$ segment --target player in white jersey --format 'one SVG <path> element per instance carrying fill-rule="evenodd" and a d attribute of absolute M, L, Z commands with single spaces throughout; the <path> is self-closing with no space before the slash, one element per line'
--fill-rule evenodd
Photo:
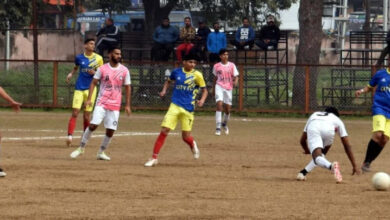
<path fill-rule="evenodd" d="M 238 82 L 238 77 L 239 73 L 234 63 L 228 61 L 229 55 L 228 51 L 225 49 L 221 49 L 219 53 L 220 58 L 221 62 L 215 64 L 213 68 L 214 81 L 213 85 L 214 87 L 213 89 L 215 97 L 216 103 L 216 128 L 215 135 L 221 135 L 221 124 L 224 131 L 227 136 L 230 132 L 227 125 L 230 117 L 230 111 L 232 103 L 232 94 L 233 86 L 237 86 Z M 223 119 L 222 123 L 222 111 L 224 111 Z"/>
<path fill-rule="evenodd" d="M 331 163 L 326 159 L 325 155 L 328 151 L 333 143 L 334 137 L 336 132 L 339 134 L 346 153 L 353 167 L 352 174 L 360 174 L 360 170 L 356 164 L 349 141 L 347 132 L 343 122 L 341 120 L 337 109 L 333 107 L 327 107 L 324 112 L 315 112 L 309 117 L 301 137 L 300 143 L 306 154 L 311 154 L 313 159 L 309 162 L 305 168 L 298 173 L 297 180 L 306 180 L 306 175 L 310 172 L 317 166 L 328 169 L 333 173 L 337 183 L 342 182 L 342 176 L 340 170 L 339 163 L 335 162 Z"/>
<path fill-rule="evenodd" d="M 90 125 L 85 131 L 82 138 L 79 148 L 72 152 L 70 156 L 72 158 L 77 158 L 79 155 L 84 153 L 85 147 L 92 133 L 104 119 L 104 125 L 106 129 L 106 135 L 103 140 L 99 151 L 97 155 L 97 159 L 102 160 L 111 160 L 104 152 L 107 148 L 115 131 L 117 128 L 122 97 L 122 87 L 124 84 L 126 91 L 126 101 L 125 110 L 128 116 L 131 114 L 130 102 L 131 92 L 130 86 L 131 82 L 129 70 L 124 65 L 120 64 L 121 56 L 121 50 L 117 48 L 113 48 L 109 52 L 110 61 L 103 66 L 99 67 L 90 86 L 88 99 L 85 105 L 91 105 L 92 92 L 100 81 L 100 89 Z"/>

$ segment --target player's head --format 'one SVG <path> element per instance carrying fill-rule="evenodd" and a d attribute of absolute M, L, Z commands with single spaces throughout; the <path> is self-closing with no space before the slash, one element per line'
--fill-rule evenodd
<path fill-rule="evenodd" d="M 91 38 L 89 38 L 85 40 L 84 43 L 84 49 L 89 52 L 93 52 L 95 48 L 95 39 Z"/>
<path fill-rule="evenodd" d="M 185 17 L 184 20 L 185 26 L 190 27 L 191 25 L 191 18 L 189 17 Z"/>
<path fill-rule="evenodd" d="M 332 106 L 327 107 L 325 108 L 325 112 L 329 113 L 333 113 L 335 115 L 339 117 L 339 114 L 338 109 Z"/>
<path fill-rule="evenodd" d="M 219 51 L 219 55 L 222 63 L 226 63 L 228 60 L 229 54 L 227 50 L 226 49 L 222 49 Z"/>
<path fill-rule="evenodd" d="M 162 19 L 162 26 L 169 26 L 170 22 L 169 18 L 167 17 L 166 17 Z"/>
<path fill-rule="evenodd" d="M 242 20 L 243 24 L 244 27 L 248 27 L 249 25 L 249 19 L 246 17 L 245 16 Z"/>
<path fill-rule="evenodd" d="M 275 23 L 275 19 L 273 15 L 269 15 L 266 17 L 266 21 L 268 25 L 274 25 Z"/>
<path fill-rule="evenodd" d="M 121 51 L 119 47 L 113 47 L 109 49 L 108 52 L 110 60 L 113 64 L 116 64 L 120 62 L 121 60 Z"/>
<path fill-rule="evenodd" d="M 183 58 L 183 66 L 186 71 L 190 71 L 194 69 L 196 65 L 199 58 L 195 52 L 190 51 L 189 53 L 184 55 Z"/>

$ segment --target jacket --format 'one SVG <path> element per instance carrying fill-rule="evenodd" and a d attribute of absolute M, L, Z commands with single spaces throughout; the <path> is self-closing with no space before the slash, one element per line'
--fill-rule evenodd
<path fill-rule="evenodd" d="M 163 44 L 169 44 L 173 43 L 177 41 L 179 36 L 179 32 L 178 29 L 172 26 L 164 27 L 160 25 L 161 26 L 158 26 L 153 34 L 153 40 L 158 43 Z"/>
<path fill-rule="evenodd" d="M 252 27 L 250 26 L 248 27 L 241 27 L 236 31 L 235 38 L 236 42 L 238 42 L 245 41 L 243 42 L 253 41 L 255 37 L 255 33 Z"/>
<path fill-rule="evenodd" d="M 212 32 L 208 35 L 207 42 L 207 48 L 211 53 L 215 53 L 218 54 L 220 50 L 226 48 L 227 44 L 226 36 L 225 33 L 221 32 Z"/>

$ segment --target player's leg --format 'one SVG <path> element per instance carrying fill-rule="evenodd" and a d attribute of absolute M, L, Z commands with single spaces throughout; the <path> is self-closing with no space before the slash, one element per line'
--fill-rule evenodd
<path fill-rule="evenodd" d="M 91 100 L 91 105 L 89 106 L 85 106 L 83 117 L 83 123 L 84 127 L 83 128 L 83 132 L 89 126 L 90 122 L 91 113 L 93 109 L 94 103 L 95 103 L 97 90 L 96 87 L 95 88 L 92 95 Z M 85 103 L 87 101 L 89 93 L 89 90 L 84 90 L 83 93 L 83 102 Z"/>
<path fill-rule="evenodd" d="M 368 144 L 365 158 L 362 167 L 363 172 L 369 172 L 371 163 L 374 161 L 381 152 L 383 148 L 387 142 L 389 137 L 388 130 L 390 126 L 388 121 L 385 116 L 381 115 L 377 115 L 373 116 L 373 132 L 372 137 Z"/>
<path fill-rule="evenodd" d="M 316 165 L 313 159 L 305 166 L 305 168 L 300 171 L 297 176 L 297 180 L 306 180 L 306 175 L 311 172 L 313 171 L 316 166 Z M 332 146 L 330 145 L 328 146 L 327 146 L 323 149 L 322 150 L 322 151 L 325 156 L 326 154 L 330 148 Z"/>
<path fill-rule="evenodd" d="M 223 94 L 224 111 L 223 118 L 222 126 L 226 135 L 230 134 L 229 133 L 228 124 L 228 122 L 230 118 L 230 113 L 232 102 L 232 90 L 228 90 L 224 89 Z"/>
<path fill-rule="evenodd" d="M 115 131 L 117 130 L 117 126 L 118 126 L 120 112 L 116 111 L 106 110 L 106 113 L 104 117 L 104 126 L 106 129 L 106 134 L 102 141 L 101 145 L 97 154 L 97 159 L 100 160 L 105 160 L 109 161 L 110 159 L 111 158 L 106 155 L 105 151 L 108 147 L 110 143 Z"/>
<path fill-rule="evenodd" d="M 215 117 L 216 121 L 216 128 L 215 135 L 218 135 L 218 137 L 221 133 L 222 118 L 223 104 L 223 92 L 221 87 L 217 84 L 215 86 L 215 91 L 216 109 L 216 113 Z"/>
<path fill-rule="evenodd" d="M 72 114 L 69 120 L 68 125 L 68 137 L 66 141 L 67 146 L 71 146 L 73 134 L 76 126 L 77 118 L 83 103 L 83 91 L 77 90 L 74 91 L 72 106 Z"/>
<path fill-rule="evenodd" d="M 197 159 L 200 157 L 200 153 L 196 142 L 191 134 L 193 124 L 194 120 L 194 114 L 183 109 L 181 109 L 181 114 L 179 115 L 179 119 L 181 122 L 182 134 L 182 138 L 185 143 L 189 146 L 193 154 L 193 156 L 196 160 Z"/>

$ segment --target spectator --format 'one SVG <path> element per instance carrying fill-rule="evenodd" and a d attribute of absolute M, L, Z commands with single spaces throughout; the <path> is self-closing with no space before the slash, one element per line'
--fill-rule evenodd
<path fill-rule="evenodd" d="M 101 28 L 96 35 L 98 39 L 97 42 L 96 46 L 97 50 L 97 53 L 103 56 L 104 52 L 104 50 L 108 50 L 112 48 L 114 48 L 118 46 L 120 36 L 119 35 L 119 31 L 118 27 L 115 26 L 114 23 L 113 19 L 109 18 L 108 17 L 105 21 L 105 27 Z"/>
<path fill-rule="evenodd" d="M 389 45 L 390 47 L 390 30 L 387 34 L 386 39 L 387 46 L 383 49 L 378 60 L 376 64 L 376 67 L 378 70 L 383 63 L 385 56 L 389 54 L 390 50 Z"/>
<path fill-rule="evenodd" d="M 176 53 L 176 57 L 179 62 L 183 61 L 182 60 L 182 56 L 183 52 L 187 55 L 193 46 L 192 42 L 195 38 L 196 32 L 195 28 L 192 27 L 191 22 L 191 18 L 189 17 L 185 17 L 184 20 L 185 26 L 180 29 L 180 40 L 184 41 L 177 47 Z"/>
<path fill-rule="evenodd" d="M 170 23 L 169 18 L 164 18 L 161 25 L 157 27 L 153 35 L 154 44 L 152 48 L 152 60 L 159 61 L 168 61 L 169 58 L 171 53 L 173 52 L 174 44 L 178 39 L 179 35 L 177 28 L 170 26 Z"/>
<path fill-rule="evenodd" d="M 221 49 L 225 49 L 227 45 L 225 33 L 219 31 L 220 27 L 219 28 L 219 23 L 215 22 L 213 26 L 214 30 L 214 32 L 212 32 L 208 35 L 207 40 L 207 48 L 210 53 L 209 55 L 209 59 L 210 63 L 215 63 L 220 61 L 219 52 Z"/>
<path fill-rule="evenodd" d="M 238 49 L 243 49 L 248 46 L 249 46 L 249 49 L 252 49 L 253 45 L 254 45 L 255 33 L 252 27 L 250 26 L 249 19 L 245 17 L 242 21 L 243 21 L 243 26 L 241 27 L 236 31 L 235 38 L 232 43 Z"/>
<path fill-rule="evenodd" d="M 196 44 L 195 46 L 198 51 L 199 51 L 200 55 L 201 61 L 207 62 L 207 54 L 206 56 L 207 50 L 207 38 L 211 31 L 210 30 L 206 25 L 204 21 L 199 21 L 199 24 L 197 32 L 195 39 L 196 39 Z"/>
<path fill-rule="evenodd" d="M 260 36 L 258 41 L 256 41 L 256 45 L 262 49 L 265 50 L 273 50 L 277 49 L 279 38 L 280 40 L 280 32 L 279 28 L 275 25 L 275 20 L 274 16 L 270 15 L 268 15 L 266 19 L 267 20 L 267 24 L 261 28 L 260 32 Z"/>

